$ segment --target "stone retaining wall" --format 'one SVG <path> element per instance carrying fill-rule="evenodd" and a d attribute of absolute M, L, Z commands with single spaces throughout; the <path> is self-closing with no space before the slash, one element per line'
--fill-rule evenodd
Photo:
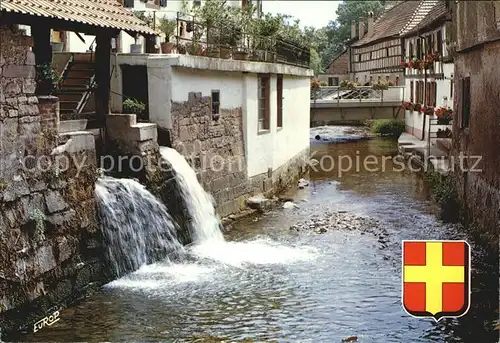
<path fill-rule="evenodd" d="M 35 92 L 35 60 L 30 48 L 30 38 L 1 27 L 0 67 L 0 277 L 0 334 L 5 335 L 25 327 L 32 328 L 33 323 L 47 316 L 84 293 L 93 281 L 102 282 L 100 234 L 96 219 L 94 192 L 96 161 L 94 144 L 72 144 L 79 139 L 58 136 L 58 99 L 54 97 L 36 97 Z"/>
<path fill-rule="evenodd" d="M 180 152 L 197 172 L 199 179 L 205 190 L 212 194 L 217 205 L 217 211 L 222 218 L 246 209 L 246 200 L 250 197 L 259 193 L 264 193 L 269 196 L 283 190 L 306 171 L 306 157 L 309 151 L 305 151 L 292 159 L 285 165 L 272 172 L 256 176 L 249 179 L 247 175 L 247 168 L 244 151 L 242 108 L 227 109 L 221 108 L 218 119 L 212 117 L 211 98 L 200 93 L 190 92 L 186 102 L 173 102 L 171 111 L 172 125 L 172 146 Z"/>

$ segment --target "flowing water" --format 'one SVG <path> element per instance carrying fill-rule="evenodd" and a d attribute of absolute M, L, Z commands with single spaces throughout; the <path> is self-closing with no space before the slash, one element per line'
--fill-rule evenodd
<path fill-rule="evenodd" d="M 61 320 L 49 328 L 22 337 L 24 341 L 134 341 L 167 342 L 341 342 L 344 338 L 356 335 L 359 342 L 423 342 L 459 342 L 482 343 L 497 342 L 498 332 L 492 331 L 498 308 L 498 256 L 493 257 L 457 226 L 440 222 L 436 217 L 437 209 L 429 200 L 421 178 L 415 174 L 395 171 L 390 159 L 375 172 L 372 164 L 345 171 L 339 166 L 311 172 L 309 188 L 289 191 L 299 208 L 277 209 L 265 214 L 250 217 L 236 223 L 223 240 L 217 233 L 218 221 L 207 196 L 195 181 L 195 176 L 172 151 L 163 151 L 164 157 L 175 166 L 179 183 L 183 185 L 195 231 L 196 243 L 187 247 L 182 262 L 163 261 L 143 266 L 136 272 L 110 283 L 100 292 L 73 307 L 61 312 Z M 468 239 L 472 246 L 473 268 L 472 307 L 467 315 L 458 319 L 445 319 L 436 324 L 433 320 L 412 318 L 401 307 L 401 239 Z M 323 235 L 307 230 L 298 232 L 289 229 L 291 225 L 320 216 L 332 211 L 340 211 L 379 222 L 376 230 L 329 228 Z M 397 152 L 393 141 L 369 140 L 358 142 L 313 146 L 316 160 L 328 155 L 335 161 L 341 156 L 392 156 Z"/>
<path fill-rule="evenodd" d="M 184 247 L 177 241 L 175 224 L 164 205 L 160 202 L 138 182 L 130 179 L 116 179 L 107 177 L 98 180 L 96 187 L 96 196 L 100 219 L 108 251 L 108 260 L 115 275 L 121 276 L 131 270 L 136 270 L 143 265 L 154 261 L 158 261 L 160 256 L 177 251 L 182 251 Z"/>

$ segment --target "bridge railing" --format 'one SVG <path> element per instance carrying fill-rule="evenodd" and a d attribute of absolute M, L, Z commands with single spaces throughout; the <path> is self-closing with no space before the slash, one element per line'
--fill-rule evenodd
<path fill-rule="evenodd" d="M 318 103 L 325 102 L 329 103 L 336 102 L 338 103 L 343 102 L 375 102 L 379 103 L 388 102 L 398 102 L 403 101 L 404 91 L 404 86 L 396 86 L 388 87 L 388 89 L 376 89 L 372 86 L 358 86 L 350 88 L 335 86 L 322 86 L 317 89 L 311 91 L 311 101 Z"/>

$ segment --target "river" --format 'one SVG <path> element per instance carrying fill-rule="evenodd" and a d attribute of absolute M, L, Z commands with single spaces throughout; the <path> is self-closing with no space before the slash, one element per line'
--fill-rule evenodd
<path fill-rule="evenodd" d="M 100 292 L 61 312 L 61 320 L 51 327 L 20 337 L 24 341 L 72 341 L 251 342 L 340 342 L 349 336 L 357 336 L 359 342 L 409 342 L 455 342 L 488 343 L 498 341 L 498 331 L 493 330 L 498 314 L 498 256 L 479 245 L 457 225 L 446 224 L 437 219 L 438 209 L 430 200 L 421 176 L 407 171 L 395 171 L 392 159 L 387 158 L 383 172 L 381 163 L 366 169 L 364 165 L 339 174 L 339 167 L 333 168 L 325 163 L 344 155 L 363 161 L 366 156 L 395 156 L 398 150 L 394 141 L 376 139 L 330 144 L 312 139 L 312 150 L 315 159 L 323 163 L 322 170 L 310 171 L 308 187 L 288 191 L 298 207 L 290 209 L 277 208 L 265 214 L 251 216 L 233 224 L 225 236 L 227 243 L 188 247 L 187 260 L 180 262 L 165 262 L 143 267 L 137 272 L 109 284 Z M 401 243 L 402 239 L 467 239 L 472 247 L 473 276 L 472 289 L 472 305 L 468 314 L 458 319 L 445 319 L 437 323 L 430 319 L 417 319 L 406 314 L 401 305 Z M 344 225 L 328 226 L 326 232 L 310 229 L 303 222 L 322 219 L 330 213 L 336 213 Z"/>

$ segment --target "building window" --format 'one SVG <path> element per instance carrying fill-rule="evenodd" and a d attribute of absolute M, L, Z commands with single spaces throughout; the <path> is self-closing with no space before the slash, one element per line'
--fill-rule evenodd
<path fill-rule="evenodd" d="M 451 78 L 450 83 L 450 99 L 453 98 L 454 88 L 453 89 L 454 81 L 453 73 L 450 78 Z"/>
<path fill-rule="evenodd" d="M 193 6 L 198 6 L 196 7 L 201 6 L 201 0 L 193 0 Z"/>
<path fill-rule="evenodd" d="M 218 120 L 220 115 L 220 91 L 218 90 L 212 90 L 211 93 L 211 100 L 212 116 L 213 120 Z"/>
<path fill-rule="evenodd" d="M 414 51 L 413 44 L 412 42 L 409 42 L 409 51 L 408 55 L 410 59 L 413 59 L 414 55 Z"/>
<path fill-rule="evenodd" d="M 270 79 L 269 75 L 260 75 L 258 78 L 258 130 L 269 130 L 270 126 L 270 103 L 269 99 L 270 89 Z"/>
<path fill-rule="evenodd" d="M 414 98 L 414 81 L 410 81 L 410 102 L 412 102 L 413 104 Z"/>
<path fill-rule="evenodd" d="M 124 7 L 129 8 L 133 8 L 134 6 L 134 0 L 124 0 Z"/>
<path fill-rule="evenodd" d="M 162 7 L 167 7 L 167 0 L 159 0 L 159 6 Z"/>
<path fill-rule="evenodd" d="M 277 74 L 277 127 L 282 129 L 283 125 L 283 75 L 279 74 L 278 76 Z"/>
<path fill-rule="evenodd" d="M 461 108 L 462 114 L 461 118 L 462 128 L 467 128 L 469 127 L 470 115 L 470 77 L 466 77 L 462 79 L 462 91 Z"/>

